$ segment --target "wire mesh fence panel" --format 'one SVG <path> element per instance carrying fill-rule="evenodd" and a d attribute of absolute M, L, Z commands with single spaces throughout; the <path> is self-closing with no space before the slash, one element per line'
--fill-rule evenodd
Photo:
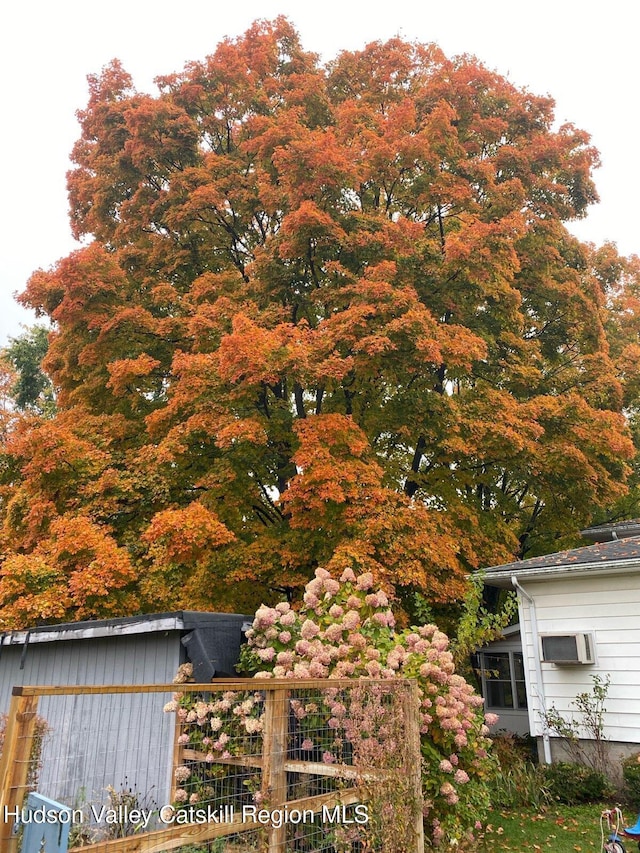
<path fill-rule="evenodd" d="M 353 853 L 365 851 L 404 853 L 421 850 L 420 750 L 415 686 L 409 681 L 300 681 L 290 679 L 128 687 L 18 688 L 9 714 L 0 769 L 0 780 L 5 826 L 1 849 L 10 853 L 19 850 L 12 824 L 36 819 L 19 810 L 27 792 L 32 789 L 71 809 L 70 848 L 101 853 L 160 853 L 174 849 L 183 853 L 276 853 Z"/>
<path fill-rule="evenodd" d="M 47 732 L 43 740 L 38 784 L 59 801 L 88 808 L 92 805 L 130 805 L 135 801 L 148 808 L 166 802 L 171 790 L 170 764 L 173 752 L 175 726 L 171 720 L 157 712 L 163 694 L 107 694 L 42 697 L 38 714 L 46 723 Z M 171 694 L 164 693 L 167 702 Z"/>

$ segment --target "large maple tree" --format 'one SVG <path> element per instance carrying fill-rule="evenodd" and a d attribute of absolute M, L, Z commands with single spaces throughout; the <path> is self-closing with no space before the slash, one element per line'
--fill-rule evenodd
<path fill-rule="evenodd" d="M 93 239 L 51 270 L 34 273 L 21 299 L 54 324 L 44 366 L 56 389 L 56 415 L 16 414 L 4 440 L 2 510 L 4 557 L 0 589 L 3 624 L 174 607 L 248 609 L 270 596 L 297 595 L 318 565 L 372 571 L 379 582 L 409 599 L 416 590 L 435 603 L 459 599 L 467 570 L 549 548 L 622 495 L 634 449 L 622 409 L 637 384 L 636 312 L 627 295 L 638 273 L 615 256 L 579 242 L 564 227 L 597 199 L 591 174 L 598 161 L 587 134 L 568 124 L 555 130 L 552 101 L 517 88 L 469 56 L 448 60 L 437 47 L 394 40 L 343 53 L 326 65 L 304 50 L 289 21 L 257 22 L 242 37 L 222 42 L 211 56 L 157 82 L 157 95 L 139 93 L 117 60 L 93 77 L 68 180 L 74 232 Z"/>

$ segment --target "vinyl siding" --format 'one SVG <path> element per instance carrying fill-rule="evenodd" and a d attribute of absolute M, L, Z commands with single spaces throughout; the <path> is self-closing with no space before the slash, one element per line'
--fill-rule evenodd
<path fill-rule="evenodd" d="M 632 573 L 598 577 L 578 576 L 542 581 L 521 582 L 527 593 L 534 599 L 539 635 L 550 633 L 593 633 L 596 662 L 592 665 L 562 666 L 541 662 L 542 675 L 547 708 L 553 706 L 567 717 L 577 712 L 572 703 L 578 693 L 593 691 L 593 674 L 605 678 L 609 675 L 611 682 L 606 703 L 605 725 L 607 737 L 614 741 L 640 743 L 640 570 Z M 520 600 L 520 620 L 526 664 L 527 687 L 530 700 L 529 718 L 532 733 L 542 735 L 535 658 L 540 652 L 533 644 L 529 604 Z"/>

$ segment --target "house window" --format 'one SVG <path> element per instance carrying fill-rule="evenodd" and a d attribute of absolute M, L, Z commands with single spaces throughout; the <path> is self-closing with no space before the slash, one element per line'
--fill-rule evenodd
<path fill-rule="evenodd" d="M 502 709 L 527 709 L 527 700 L 524 673 L 523 656 L 521 652 L 494 652 L 480 654 L 482 691 L 485 698 L 487 708 Z"/>

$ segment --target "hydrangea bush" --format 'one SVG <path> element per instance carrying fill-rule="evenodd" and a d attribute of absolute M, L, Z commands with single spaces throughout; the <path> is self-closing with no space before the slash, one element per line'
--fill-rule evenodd
<path fill-rule="evenodd" d="M 351 569 L 345 570 L 339 581 L 322 569 L 317 569 L 315 578 L 307 585 L 302 608 L 296 613 L 286 601 L 273 608 L 263 606 L 258 610 L 240 664 L 260 677 L 329 678 L 358 677 L 384 678 L 403 677 L 415 678 L 419 684 L 421 699 L 420 725 L 423 760 L 423 787 L 427 831 L 434 843 L 468 835 L 483 818 L 490 804 L 486 783 L 494 765 L 489 756 L 488 724 L 495 722 L 496 717 L 482 713 L 483 700 L 461 676 L 456 674 L 447 636 L 433 624 L 397 631 L 386 593 L 374 589 L 373 576 L 369 573 L 356 576 Z"/>
<path fill-rule="evenodd" d="M 488 727 L 496 719 L 482 713 L 483 700 L 456 671 L 446 636 L 434 624 L 397 630 L 387 595 L 375 588 L 372 574 L 355 575 L 350 568 L 344 571 L 339 581 L 320 568 L 306 588 L 302 607 L 297 612 L 286 602 L 258 608 L 241 657 L 240 669 L 262 678 L 414 678 L 420 691 L 420 720 L 425 826 L 426 836 L 435 845 L 472 837 L 489 808 L 487 783 L 494 765 L 489 753 Z M 384 699 L 372 696 L 366 709 L 361 697 L 353 707 L 346 708 L 341 691 L 327 689 L 323 706 L 298 700 L 291 705 L 299 727 L 299 749 L 311 759 L 331 762 L 343 760 L 344 745 L 355 743 L 359 750 L 376 743 L 390 753 L 396 748 L 393 731 L 381 724 L 367 740 L 357 736 L 363 713 L 371 718 Z M 232 739 L 223 736 L 232 722 L 246 736 L 258 732 L 262 723 L 259 702 L 229 695 L 211 705 L 184 697 L 173 705 L 185 722 L 193 724 L 182 737 L 208 752 L 210 759 L 229 756 Z M 314 742 L 314 734 L 322 730 L 317 718 L 324 717 L 324 730 L 332 733 L 331 741 Z"/>

